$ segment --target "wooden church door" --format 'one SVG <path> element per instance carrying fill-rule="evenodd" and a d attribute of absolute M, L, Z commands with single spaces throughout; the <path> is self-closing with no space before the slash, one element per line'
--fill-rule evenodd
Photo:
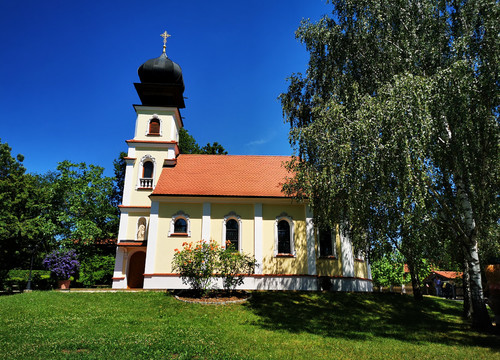
<path fill-rule="evenodd" d="M 129 267 L 128 280 L 128 288 L 143 288 L 144 276 L 145 263 L 146 253 L 142 251 L 138 251 L 133 254 L 130 259 Z"/>

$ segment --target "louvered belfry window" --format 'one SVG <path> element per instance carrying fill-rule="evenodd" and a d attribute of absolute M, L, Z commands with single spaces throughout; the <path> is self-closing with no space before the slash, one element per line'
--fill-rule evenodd
<path fill-rule="evenodd" d="M 151 119 L 149 125 L 149 134 L 152 135 L 159 135 L 160 133 L 160 123 L 159 119 Z"/>

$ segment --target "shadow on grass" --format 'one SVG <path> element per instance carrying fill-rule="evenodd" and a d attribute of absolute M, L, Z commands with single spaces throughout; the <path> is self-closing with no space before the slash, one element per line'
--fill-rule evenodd
<path fill-rule="evenodd" d="M 389 338 L 414 343 L 438 343 L 446 345 L 476 346 L 485 347 L 500 352 L 500 342 L 498 336 L 480 334 L 469 330 L 469 325 L 461 320 L 461 304 L 450 301 L 427 298 L 420 302 L 414 301 L 412 297 L 397 294 L 355 293 L 264 292 L 254 292 L 251 300 L 245 306 L 260 318 L 253 324 L 269 330 L 279 330 L 294 333 L 306 332 L 322 336 L 362 340 L 375 338 Z"/>

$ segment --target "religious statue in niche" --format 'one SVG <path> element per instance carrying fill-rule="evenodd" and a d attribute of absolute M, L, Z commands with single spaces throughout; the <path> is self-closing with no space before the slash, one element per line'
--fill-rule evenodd
<path fill-rule="evenodd" d="M 137 235 L 137 240 L 144 241 L 146 236 L 146 220 L 145 218 L 141 218 L 139 219 Z"/>

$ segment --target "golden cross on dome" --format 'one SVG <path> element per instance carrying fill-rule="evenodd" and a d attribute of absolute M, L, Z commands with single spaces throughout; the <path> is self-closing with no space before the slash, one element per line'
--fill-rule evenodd
<path fill-rule="evenodd" d="M 168 31 L 166 31 L 160 35 L 164 39 L 163 42 L 164 43 L 163 48 L 163 53 L 165 53 L 167 40 L 167 39 L 172 36 L 166 32 Z"/>

